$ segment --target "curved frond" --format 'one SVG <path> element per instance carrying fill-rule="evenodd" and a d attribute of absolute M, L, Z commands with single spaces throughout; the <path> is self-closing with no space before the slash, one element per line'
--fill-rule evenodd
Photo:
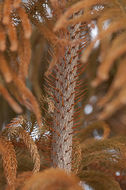
<path fill-rule="evenodd" d="M 70 7 L 69 8 L 61 17 L 57 22 L 54 28 L 54 31 L 57 31 L 68 24 L 65 23 L 67 23 L 67 19 L 69 19 L 73 14 L 82 10 L 83 10 L 87 13 L 88 12 L 89 15 L 89 12 L 86 10 L 89 9 L 91 7 L 92 7 L 96 5 L 104 5 L 108 4 L 108 0 L 107 1 L 103 0 L 93 0 L 89 1 L 87 0 L 83 0 L 81 1 L 80 1 L 76 3 Z M 112 0 L 110 0 L 109 3 L 110 4 L 114 1 Z M 86 14 L 85 15 L 86 17 Z M 95 19 L 95 16 L 94 17 Z"/>
<path fill-rule="evenodd" d="M 103 131 L 102 139 L 107 139 L 109 137 L 110 133 L 110 128 L 108 124 L 103 121 L 95 121 L 97 122 L 93 122 L 93 123 L 89 125 L 85 128 L 81 130 L 80 131 L 78 134 L 80 142 L 82 142 L 88 138 L 94 137 L 92 135 L 92 134 L 94 130 L 102 129 Z"/>
<path fill-rule="evenodd" d="M 2 158 L 3 162 L 4 171 L 7 181 L 9 188 L 10 188 L 14 190 L 15 183 L 16 177 L 17 167 L 17 163 L 15 151 L 13 146 L 11 142 L 7 140 L 3 137 L 1 135 L 0 140 L 0 153 L 2 154 Z"/>
<path fill-rule="evenodd" d="M 33 172 L 35 173 L 39 171 L 40 169 L 40 158 L 37 147 L 31 136 L 30 137 L 29 133 L 24 130 L 21 126 L 23 124 L 23 120 L 24 120 L 22 116 L 19 116 L 19 117 L 12 120 L 11 125 L 10 123 L 8 127 L 7 127 L 5 132 L 7 132 L 10 137 L 14 137 L 15 136 L 19 138 L 20 139 L 22 139 L 28 150 L 29 150 L 34 163 L 34 167 Z"/>

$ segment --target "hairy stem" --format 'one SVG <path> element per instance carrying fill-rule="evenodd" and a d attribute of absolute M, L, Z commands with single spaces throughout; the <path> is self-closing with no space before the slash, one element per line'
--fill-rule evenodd
<path fill-rule="evenodd" d="M 75 45 L 70 48 L 67 49 L 65 53 L 64 59 L 62 58 L 59 59 L 59 62 L 56 67 L 56 76 L 57 80 L 55 81 L 55 85 L 56 89 L 54 92 L 54 94 L 57 100 L 55 103 L 56 111 L 54 112 L 53 121 L 53 127 L 54 133 L 53 131 L 52 155 L 53 165 L 54 167 L 58 167 L 64 169 L 68 172 L 72 171 L 71 170 L 72 154 L 72 146 L 73 126 L 74 104 L 75 95 L 75 91 L 77 75 L 77 67 L 78 55 L 79 45 Z M 75 26 L 70 28 L 69 30 L 70 40 L 73 39 L 79 39 L 79 35 L 80 35 L 78 31 L 80 27 L 80 24 L 76 24 Z"/>

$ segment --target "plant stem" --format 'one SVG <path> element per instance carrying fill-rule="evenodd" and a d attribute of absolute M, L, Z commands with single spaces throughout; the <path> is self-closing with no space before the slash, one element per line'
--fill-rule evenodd
<path fill-rule="evenodd" d="M 55 97 L 59 101 L 55 102 L 55 106 L 59 112 L 57 111 L 54 112 L 53 128 L 54 130 L 52 137 L 53 144 L 52 145 L 52 155 L 53 165 L 54 167 L 58 167 L 64 169 L 68 172 L 72 171 L 71 170 L 72 156 L 72 147 L 73 127 L 74 103 L 76 82 L 77 70 L 78 52 L 79 48 L 79 44 L 70 48 L 68 47 L 65 53 L 64 59 L 62 58 L 59 59 L 59 63 L 57 64 L 56 75 L 57 81 L 55 81 L 55 86 L 57 90 L 58 88 L 58 93 L 56 89 L 54 92 Z M 80 27 L 80 24 L 76 24 L 75 26 L 70 28 L 69 31 L 70 40 L 74 39 L 78 40 L 80 37 L 80 33 L 76 31 L 78 31 Z"/>

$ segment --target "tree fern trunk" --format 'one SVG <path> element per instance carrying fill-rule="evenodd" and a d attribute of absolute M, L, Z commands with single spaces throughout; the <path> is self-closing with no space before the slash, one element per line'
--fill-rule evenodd
<path fill-rule="evenodd" d="M 77 75 L 77 67 L 78 55 L 79 45 L 75 45 L 67 49 L 64 58 L 60 58 L 58 63 L 56 67 L 56 76 L 57 80 L 55 82 L 55 86 L 56 90 L 54 92 L 54 96 L 56 97 L 57 101 L 55 101 L 55 103 L 56 111 L 54 112 L 53 121 L 53 126 L 52 145 L 52 154 L 53 166 L 56 167 L 62 168 L 69 172 L 71 171 L 72 153 L 72 146 L 73 126 L 74 104 L 75 95 L 75 91 Z M 79 32 L 80 24 L 76 24 L 75 26 L 69 29 L 70 38 L 73 39 L 79 39 Z"/>

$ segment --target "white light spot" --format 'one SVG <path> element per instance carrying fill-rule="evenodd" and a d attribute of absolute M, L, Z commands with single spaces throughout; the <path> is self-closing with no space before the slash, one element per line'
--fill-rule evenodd
<path fill-rule="evenodd" d="M 117 171 L 116 174 L 116 176 L 120 176 L 120 172 Z"/>
<path fill-rule="evenodd" d="M 103 10 L 104 6 L 100 5 L 97 5 L 93 7 L 93 9 L 99 11 L 99 10 Z"/>
<path fill-rule="evenodd" d="M 95 22 L 93 22 L 91 23 L 95 26 L 91 29 L 91 40 L 93 40 L 97 37 L 98 33 L 98 28 Z M 94 46 L 94 48 L 97 48 L 98 47 L 100 43 L 99 40 L 97 40 Z"/>
<path fill-rule="evenodd" d="M 52 16 L 52 12 L 50 8 L 47 4 L 43 5 L 46 9 L 47 11 L 47 13 L 49 15 L 45 15 L 49 18 L 52 18 L 53 14 Z"/>
<path fill-rule="evenodd" d="M 93 190 L 90 186 L 86 184 L 82 181 L 81 180 L 80 185 L 82 188 L 82 189 L 87 190 Z"/>
<path fill-rule="evenodd" d="M 92 28 L 91 33 L 92 40 L 96 38 L 98 34 L 98 28 L 95 24 L 94 26 L 96 27 Z"/>
<path fill-rule="evenodd" d="M 43 136 L 50 135 L 50 131 L 46 131 L 48 132 L 45 132 Z"/>
<path fill-rule="evenodd" d="M 87 115 L 91 114 L 93 110 L 93 106 L 89 104 L 87 104 L 84 109 L 84 113 Z"/>

